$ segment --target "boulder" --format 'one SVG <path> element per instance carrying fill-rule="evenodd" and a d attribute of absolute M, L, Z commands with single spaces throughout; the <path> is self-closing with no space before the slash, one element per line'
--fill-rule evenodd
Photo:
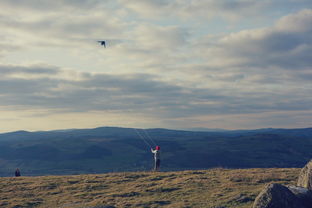
<path fill-rule="evenodd" d="M 307 208 L 302 203 L 300 199 L 285 186 L 284 186 L 280 184 L 273 183 L 268 185 L 260 192 L 260 193 L 256 198 L 254 204 L 253 203 L 253 208 Z"/>
<path fill-rule="evenodd" d="M 312 190 L 312 160 L 309 160 L 311 161 L 307 163 L 304 168 L 301 169 L 298 179 L 297 186 L 303 187 L 308 189 L 311 190 Z"/>
<path fill-rule="evenodd" d="M 297 197 L 305 207 L 310 208 L 312 208 L 312 191 L 306 188 L 295 186 L 289 185 L 291 186 L 287 186 L 290 191 L 297 196 Z"/>

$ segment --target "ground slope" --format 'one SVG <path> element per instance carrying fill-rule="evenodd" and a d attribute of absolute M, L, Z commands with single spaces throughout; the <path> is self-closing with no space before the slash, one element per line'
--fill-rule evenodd
<path fill-rule="evenodd" d="M 64 208 L 101 207 L 179 207 L 185 207 L 199 208 L 208 207 L 247 208 L 251 207 L 254 199 L 263 187 L 268 183 L 273 182 L 285 184 L 295 184 L 300 169 L 288 169 L 276 168 L 274 169 L 217 169 L 190 171 L 172 172 L 137 172 L 113 173 L 90 175 L 52 176 L 30 177 L 24 177 L 14 178 L 10 177 L 0 178 L 0 207 L 60 207 Z"/>

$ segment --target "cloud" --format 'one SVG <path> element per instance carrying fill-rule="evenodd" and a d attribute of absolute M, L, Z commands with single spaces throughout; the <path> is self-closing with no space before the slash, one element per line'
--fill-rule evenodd
<path fill-rule="evenodd" d="M 16 45 L 13 44 L 3 43 L 0 42 L 0 58 L 6 55 L 11 52 L 19 49 L 20 47 Z"/>
<path fill-rule="evenodd" d="M 54 68 L 34 67 L 1 66 L 0 70 L 2 77 L 0 81 L 0 94 L 2 98 L 0 102 L 2 106 L 17 106 L 20 108 L 49 108 L 70 111 L 114 110 L 118 110 L 125 111 L 133 109 L 138 109 L 145 104 L 147 109 L 153 103 L 157 106 L 154 102 L 158 103 L 153 97 L 168 97 L 173 96 L 181 91 L 179 87 L 156 81 L 149 75 L 127 75 L 119 76 L 113 75 L 81 73 L 71 72 L 76 77 L 80 77 L 80 79 L 64 79 L 62 75 L 68 73 L 68 71 L 64 71 Z M 38 75 L 37 70 L 40 70 L 41 76 L 31 76 L 34 74 Z"/>
<path fill-rule="evenodd" d="M 51 11 L 57 9 L 67 9 L 69 8 L 74 9 L 72 8 L 79 9 L 89 9 L 98 6 L 101 1 L 99 0 L 57 0 L 53 1 L 43 0 L 30 0 L 26 1 L 18 0 L 2 0 L 0 3 L 1 6 L 9 8 L 22 9 L 26 9 L 34 11 L 38 10 L 41 11 Z M 109 0 L 106 0 L 106 3 L 109 3 Z"/>
<path fill-rule="evenodd" d="M 11 75 L 24 74 L 26 75 L 26 77 L 30 75 L 51 74 L 56 74 L 58 71 L 56 67 L 42 66 L 37 65 L 39 66 L 34 65 L 30 67 L 21 66 L 7 65 L 0 65 L 1 72 L 3 76 L 2 77 L 2 78 L 7 75 Z"/>
<path fill-rule="evenodd" d="M 184 0 L 176 1 L 125 1 L 121 0 L 118 4 L 114 4 L 110 1 L 106 7 L 99 1 L 60 1 L 52 2 L 44 1 L 39 7 L 51 8 L 64 5 L 57 11 L 51 9 L 44 13 L 36 7 L 37 1 L 31 1 L 27 4 L 22 3 L 16 6 L 24 11 L 16 17 L 8 14 L 0 18 L 0 24 L 3 29 L 6 40 L 1 42 L 0 56 L 4 57 L 8 53 L 17 50 L 27 50 L 35 48 L 56 48 L 67 50 L 77 54 L 82 53 L 96 55 L 92 50 L 97 46 L 95 41 L 104 37 L 113 49 L 109 54 L 105 54 L 109 63 L 104 64 L 109 65 L 116 64 L 115 60 L 122 56 L 129 60 L 128 69 L 148 71 L 175 70 L 181 68 L 185 68 L 184 65 L 194 62 L 208 68 L 221 67 L 261 67 L 305 68 L 309 66 L 308 61 L 311 57 L 311 38 L 307 35 L 311 29 L 311 10 L 306 10 L 284 17 L 271 28 L 247 30 L 212 38 L 209 34 L 206 38 L 198 39 L 195 28 L 191 31 L 189 26 L 183 27 L 179 24 L 167 25 L 160 25 L 153 22 L 140 22 L 127 13 L 123 13 L 125 9 L 117 6 L 131 7 L 149 13 L 149 9 L 158 12 L 169 10 L 167 14 L 186 13 L 198 15 L 201 11 L 222 14 L 237 14 L 246 17 L 248 12 L 252 13 L 256 10 L 272 4 L 272 1 L 253 1 L 249 0 L 225 1 L 204 1 L 196 0 L 188 1 Z M 2 1 L 4 8 L 14 9 L 12 1 Z M 38 14 L 27 13 L 27 9 L 36 10 Z M 64 11 L 63 8 L 72 8 L 71 12 Z M 228 12 L 218 12 L 223 10 Z"/>
<path fill-rule="evenodd" d="M 176 26 L 164 26 L 144 25 L 138 25 L 135 29 L 134 34 L 139 45 L 137 46 L 141 47 L 148 48 L 152 50 L 171 49 L 176 49 L 182 47 L 186 44 L 186 38 L 188 37 L 188 33 L 187 30 Z"/>
<path fill-rule="evenodd" d="M 236 119 L 238 115 L 255 115 L 266 114 L 268 118 L 275 113 L 307 111 L 311 111 L 311 99 L 307 95 L 311 94 L 311 65 L 312 39 L 309 35 L 312 31 L 312 10 L 308 9 L 289 14 L 270 24 L 264 23 L 266 27 L 240 30 L 236 29 L 231 33 L 214 31 L 217 24 L 227 24 L 227 20 L 241 20 L 248 17 L 253 21 L 265 13 L 275 17 L 268 9 L 273 5 L 281 5 L 281 1 L 253 1 L 249 0 L 221 1 L 182 0 L 170 1 L 164 0 L 146 1 L 108 1 L 106 5 L 103 1 L 39 1 L 31 0 L 27 2 L 15 0 L 10 1 L 4 0 L 0 4 L 3 9 L 0 18 L 0 60 L 0 108 L 9 109 L 13 111 L 34 111 L 39 108 L 51 116 L 56 112 L 84 115 L 96 112 L 109 112 L 121 117 L 126 114 L 139 115 L 149 118 L 151 122 L 189 121 L 197 125 L 214 117 Z M 97 44 L 98 39 L 106 39 L 108 47 L 105 49 Z M 294 2 L 287 1 L 286 5 L 294 5 Z M 302 5 L 311 3 L 302 1 Z M 212 23 L 214 19 L 218 19 L 217 23 Z"/>
<path fill-rule="evenodd" d="M 95 41 L 102 38 L 109 39 L 117 39 L 121 37 L 127 24 L 121 21 L 119 17 L 119 8 L 114 9 L 110 8 L 111 3 L 107 1 L 104 8 L 101 1 L 92 0 L 86 1 L 41 1 L 33 0 L 25 2 L 16 0 L 10 1 L 0 1 L 0 4 L 3 12 L 0 18 L 0 25 L 2 29 L 1 35 L 7 39 L 1 41 L 5 46 L 14 45 L 18 45 L 20 49 L 39 47 L 58 47 L 60 48 L 77 46 L 92 47 Z"/>
<path fill-rule="evenodd" d="M 236 0 L 232 1 L 222 0 L 217 1 L 211 0 L 174 0 L 176 1 L 160 0 L 157 1 L 153 0 L 139 0 L 135 1 L 119 0 L 120 4 L 121 4 L 132 11 L 141 16 L 151 18 L 157 18 L 178 17 L 185 19 L 189 18 L 194 19 L 201 19 L 207 22 L 207 18 L 217 17 L 221 17 L 228 20 L 237 19 L 250 15 L 254 16 L 260 13 L 271 4 L 271 1 L 266 0 L 264 1 L 242 0 Z"/>
<path fill-rule="evenodd" d="M 312 110 L 310 104 L 312 100 L 303 96 L 306 93 L 310 93 L 308 89 L 297 93 L 296 88 L 292 89 L 278 89 L 274 92 L 264 92 L 258 89 L 241 90 L 220 88 L 214 89 L 183 86 L 176 83 L 160 81 L 159 77 L 146 74 L 126 74 L 120 75 L 98 74 L 71 72 L 51 67 L 39 67 L 1 66 L 0 95 L 1 97 L 0 106 L 12 109 L 51 109 L 63 112 L 114 111 L 120 113 L 133 112 L 144 113 L 153 117 L 170 118 L 189 117 L 203 115 L 229 114 L 246 113 L 257 113 L 284 110 L 294 111 L 299 110 Z M 32 74 L 37 74 L 38 69 L 41 71 L 40 76 L 32 76 Z M 65 73 L 72 73 L 66 78 L 62 78 Z M 291 98 L 288 97 L 290 92 L 295 95 Z"/>
<path fill-rule="evenodd" d="M 309 35 L 312 29 L 312 10 L 303 10 L 297 13 L 287 16 L 279 20 L 276 25 L 270 28 L 240 31 L 240 32 L 230 34 L 220 37 L 216 41 L 208 37 L 208 41 L 204 39 L 196 44 L 204 56 L 208 57 L 212 57 L 211 65 L 227 67 L 231 66 L 244 67 L 260 67 L 265 68 L 276 67 L 286 69 L 292 69 L 297 70 L 309 68 L 311 67 L 310 61 L 312 58 L 312 37 Z"/>
<path fill-rule="evenodd" d="M 271 19 L 282 13 L 287 13 L 287 11 L 295 11 L 302 10 L 302 8 L 311 8 L 312 4 L 310 0 L 302 0 L 298 1 L 290 0 L 264 0 L 260 1 L 250 0 L 217 0 L 219 1 L 213 0 L 137 0 L 133 1 L 123 0 L 119 0 L 119 5 L 126 8 L 136 14 L 140 19 L 148 18 L 156 20 L 171 18 L 177 21 L 182 20 L 182 22 L 193 21 L 200 21 L 200 23 L 206 23 L 214 19 L 221 19 L 232 22 L 235 22 L 239 20 L 244 21 L 249 21 L 251 20 L 254 25 L 260 19 Z M 276 8 L 279 8 L 278 13 Z"/>

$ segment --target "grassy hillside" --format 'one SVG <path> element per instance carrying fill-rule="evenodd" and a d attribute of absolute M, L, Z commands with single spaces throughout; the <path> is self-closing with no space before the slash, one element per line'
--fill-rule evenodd
<path fill-rule="evenodd" d="M 124 128 L 101 127 L 103 128 L 39 132 L 28 132 L 22 131 L 0 134 L 0 176 L 11 176 L 17 167 L 22 170 L 23 175 L 52 175 L 91 174 L 107 172 L 142 171 L 150 170 L 152 168 L 153 160 L 150 148 L 137 134 L 134 129 Z M 266 129 L 246 131 L 203 132 L 180 131 L 161 129 L 146 129 L 147 134 L 151 136 L 157 144 L 161 146 L 163 163 L 161 168 L 168 171 L 196 169 L 204 169 L 216 167 L 237 168 L 303 167 L 312 157 L 312 128 L 305 129 Z M 143 136 L 146 131 L 140 130 Z"/>
<path fill-rule="evenodd" d="M 248 208 L 252 205 L 253 201 L 265 184 L 272 182 L 287 184 L 295 184 L 300 169 L 217 169 L 190 171 L 172 172 L 135 172 L 113 173 L 90 175 L 52 176 L 8 178 L 0 178 L 0 207 L 38 207 L 87 208 L 96 207 L 106 208 L 121 207 L 175 207 L 180 208 L 185 207 L 200 208 L 207 207 Z"/>

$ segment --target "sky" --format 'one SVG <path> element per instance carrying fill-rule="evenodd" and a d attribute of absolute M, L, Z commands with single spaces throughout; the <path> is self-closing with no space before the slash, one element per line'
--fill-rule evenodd
<path fill-rule="evenodd" d="M 117 0 L 0 0 L 0 132 L 23 130 L 31 131 L 74 128 L 92 128 L 102 126 L 185 129 L 194 128 L 247 129 L 266 128 L 303 128 L 312 126 L 312 0 Z M 106 40 L 106 48 L 98 44 L 98 40 Z"/>

